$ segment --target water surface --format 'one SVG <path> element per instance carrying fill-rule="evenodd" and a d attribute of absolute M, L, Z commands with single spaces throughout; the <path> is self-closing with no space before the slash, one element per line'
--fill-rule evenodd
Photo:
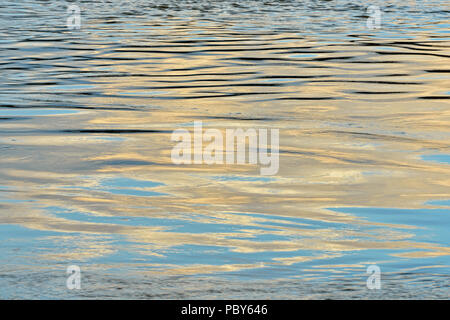
<path fill-rule="evenodd" d="M 242 298 L 247 299 L 370 298 L 449 298 L 450 142 L 448 7 L 447 1 L 382 1 L 382 28 L 367 29 L 366 2 L 342 1 L 87 1 L 74 2 L 81 7 L 82 29 L 67 30 L 67 2 L 57 1 L 0 1 L 0 298 Z M 280 170 L 276 176 L 261 177 L 257 166 L 196 165 L 179 167 L 171 163 L 171 131 L 201 120 L 205 128 L 280 128 Z M 82 291 L 69 291 L 66 287 L 66 267 L 78 264 L 82 270 Z M 375 263 L 382 270 L 382 290 L 368 290 L 366 268 Z"/>

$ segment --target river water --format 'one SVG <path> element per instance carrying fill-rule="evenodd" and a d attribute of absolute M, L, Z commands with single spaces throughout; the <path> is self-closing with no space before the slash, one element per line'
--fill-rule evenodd
<path fill-rule="evenodd" d="M 187 298 L 300 299 L 351 298 L 355 299 L 406 298 L 449 298 L 450 276 L 450 206 L 449 5 L 447 1 L 212 1 L 118 1 L 1 1 L 0 9 L 0 298 L 105 298 L 170 299 Z M 175 165 L 171 160 L 172 130 L 192 127 L 193 121 L 202 121 L 205 128 L 257 128 L 280 129 L 279 172 L 271 176 L 261 176 L 257 165 Z M 81 267 L 81 290 L 66 289 L 66 268 L 72 264 Z M 370 264 L 381 269 L 381 290 L 369 290 L 366 284 Z M 71 4 L 80 7 L 81 29 L 67 28 L 67 7 Z M 367 24 L 369 4 L 380 7 L 380 24 L 370 29 Z"/>

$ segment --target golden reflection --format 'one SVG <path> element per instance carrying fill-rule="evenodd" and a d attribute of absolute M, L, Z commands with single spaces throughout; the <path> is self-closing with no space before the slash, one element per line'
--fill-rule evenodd
<path fill-rule="evenodd" d="M 436 56 L 404 56 L 386 64 L 386 57 L 374 53 L 375 48 L 354 44 L 350 52 L 348 46 L 330 46 L 306 37 L 289 42 L 292 48 L 314 46 L 318 58 L 334 58 L 329 60 L 302 59 L 279 65 L 241 62 L 240 46 L 231 46 L 221 55 L 196 54 L 188 57 L 174 53 L 152 53 L 139 64 L 127 64 L 120 60 L 104 62 L 112 72 L 131 75 L 126 77 L 97 77 L 96 87 L 104 95 L 79 98 L 77 103 L 102 106 L 116 106 L 118 110 L 85 110 L 77 114 L 35 117 L 16 123 L 1 123 L 2 130 L 11 130 L 10 134 L 1 137 L 2 150 L 0 176 L 0 207 L 0 223 L 24 226 L 30 229 L 80 235 L 65 235 L 48 241 L 78 241 L 76 250 L 42 254 L 41 258 L 52 260 L 89 259 L 110 255 L 118 250 L 130 250 L 152 258 L 170 258 L 169 250 L 189 245 L 223 248 L 242 255 L 268 252 L 284 253 L 290 256 L 269 258 L 266 262 L 180 265 L 150 263 L 159 272 L 170 274 L 193 274 L 227 272 L 343 257 L 350 252 L 368 250 L 385 250 L 392 256 L 409 259 L 450 255 L 450 249 L 445 241 L 416 239 L 419 226 L 403 222 L 382 222 L 336 211 L 329 208 L 360 207 L 430 209 L 429 200 L 450 199 L 450 166 L 423 160 L 421 155 L 431 153 L 450 154 L 450 112 L 446 101 L 426 97 L 440 95 L 450 86 L 448 80 L 425 73 L 424 69 L 446 69 L 447 59 Z M 258 177 L 258 166 L 198 165 L 175 166 L 170 159 L 172 130 L 189 127 L 196 120 L 202 120 L 205 128 L 265 127 L 280 129 L 280 172 L 270 180 L 244 179 Z M 277 43 L 264 45 L 265 50 L 252 52 L 253 60 L 279 57 Z M 107 181 L 118 177 L 135 181 L 152 181 L 156 186 L 110 186 Z M 96 242 L 97 235 L 124 236 L 129 244 L 119 249 L 112 244 Z M 119 50 L 102 56 L 142 59 L 142 53 Z M 270 79 L 288 79 L 285 85 L 262 86 Z M 358 268 L 361 264 L 322 264 L 324 269 L 348 266 Z M 349 64 L 338 59 L 350 54 L 360 64 Z M 208 225 L 197 232 L 188 230 L 197 224 Z M 133 224 L 136 218 L 147 218 L 145 225 Z M 133 133 L 120 133 L 122 129 L 143 130 Z M 92 71 L 96 66 L 85 66 L 84 71 Z M 136 110 L 119 110 L 121 108 L 136 106 Z M 155 57 L 161 58 L 157 67 L 153 63 Z M 202 48 L 209 51 L 217 47 L 212 45 Z M 222 180 L 230 175 L 238 179 Z M 64 215 L 54 208 L 67 210 Z M 240 63 L 224 63 L 224 59 Z"/>

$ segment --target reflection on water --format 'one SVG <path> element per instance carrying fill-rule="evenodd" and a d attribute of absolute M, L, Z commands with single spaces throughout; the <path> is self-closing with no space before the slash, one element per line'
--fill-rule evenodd
<path fill-rule="evenodd" d="M 117 1 L 82 1 L 82 30 L 69 31 L 65 25 L 65 4 L 60 1 L 3 1 L 0 5 L 0 98 L 0 298 L 60 298 L 94 297 L 143 298 L 448 298 L 449 288 L 450 141 L 448 7 L 445 1 L 429 1 L 419 5 L 406 1 L 384 1 L 381 30 L 366 29 L 366 6 L 348 1 L 206 1 Z M 280 128 L 280 172 L 274 177 L 260 177 L 257 166 L 175 166 L 170 159 L 172 130 L 191 126 L 196 119 L 211 128 Z M 68 291 L 65 286 L 66 266 L 75 264 L 82 268 L 82 291 Z M 366 268 L 375 263 L 382 269 L 382 291 L 366 290 Z"/>

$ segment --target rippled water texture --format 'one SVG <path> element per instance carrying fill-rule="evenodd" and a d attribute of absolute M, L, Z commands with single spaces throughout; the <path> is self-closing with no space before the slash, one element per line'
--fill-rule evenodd
<path fill-rule="evenodd" d="M 66 1 L 1 1 L 0 11 L 0 298 L 269 298 L 273 299 L 342 298 L 449 298 L 450 157 L 449 8 L 447 1 L 381 1 L 381 29 L 367 29 L 366 1 L 114 1 L 77 1 L 81 9 L 81 30 L 67 29 Z M 171 163 L 172 130 L 188 128 L 201 119 L 205 128 L 280 128 L 280 169 L 277 175 L 264 178 L 256 165 L 175 165 Z M 69 291 L 66 287 L 66 267 L 79 264 L 82 271 L 82 290 Z M 374 263 L 382 269 L 382 290 L 368 290 L 366 268 Z"/>

